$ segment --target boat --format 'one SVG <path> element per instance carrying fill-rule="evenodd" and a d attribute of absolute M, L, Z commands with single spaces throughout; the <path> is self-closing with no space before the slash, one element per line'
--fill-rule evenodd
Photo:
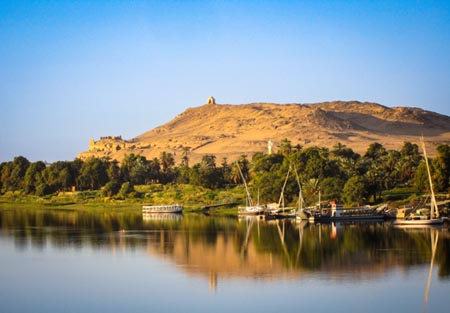
<path fill-rule="evenodd" d="M 404 206 L 406 207 L 398 208 L 396 213 L 395 216 L 396 219 L 403 219 L 407 217 L 407 216 L 413 212 L 414 208 L 409 206 Z"/>
<path fill-rule="evenodd" d="M 281 212 L 285 213 L 287 211 L 291 211 L 292 209 L 285 206 L 284 192 L 287 184 L 290 173 L 291 168 L 289 167 L 288 171 L 286 176 L 281 190 L 280 197 L 278 203 L 273 203 L 267 204 L 267 209 L 268 213 L 274 215 L 279 216 L 280 211 Z"/>
<path fill-rule="evenodd" d="M 247 205 L 245 206 L 238 207 L 238 214 L 241 215 L 261 215 L 266 213 L 266 209 L 265 207 L 260 205 L 256 205 L 252 206 Z"/>
<path fill-rule="evenodd" d="M 308 220 L 311 215 L 307 212 L 304 209 L 303 205 L 305 201 L 304 200 L 302 192 L 302 188 L 297 170 L 296 169 L 295 164 L 294 167 L 294 171 L 299 190 L 298 199 L 298 208 L 293 212 L 296 220 L 299 221 L 304 221 Z"/>
<path fill-rule="evenodd" d="M 181 213 L 183 209 L 183 206 L 178 204 L 173 204 L 171 205 L 144 205 L 142 208 L 142 213 L 145 214 L 153 214 L 172 213 Z"/>
<path fill-rule="evenodd" d="M 430 197 L 431 202 L 430 205 L 431 208 L 429 214 L 425 213 L 425 210 L 419 210 L 411 213 L 402 220 L 398 220 L 394 221 L 393 226 L 406 226 L 417 227 L 426 226 L 439 225 L 443 224 L 444 220 L 443 218 L 439 216 L 439 212 L 434 192 L 432 180 L 429 165 L 424 142 L 423 138 L 422 136 L 421 141 L 422 147 L 424 154 L 428 176 L 430 191 L 431 194 Z"/>
<path fill-rule="evenodd" d="M 313 215 L 313 222 L 321 222 L 344 221 L 382 221 L 387 217 L 382 212 L 382 210 L 369 207 L 363 208 L 344 209 L 342 204 L 336 201 L 330 201 L 331 208 L 330 213 L 322 215 L 323 214 Z"/>
<path fill-rule="evenodd" d="M 238 207 L 238 215 L 259 215 L 266 214 L 267 210 L 265 206 L 259 205 L 259 203 L 255 205 L 254 206 L 253 201 L 249 192 L 247 184 L 239 165 L 238 162 L 236 162 L 239 172 L 244 184 L 246 191 L 247 196 L 246 197 L 246 206 L 242 206 Z"/>

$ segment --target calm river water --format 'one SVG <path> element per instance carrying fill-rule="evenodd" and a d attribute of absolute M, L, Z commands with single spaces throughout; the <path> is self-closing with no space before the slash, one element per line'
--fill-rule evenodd
<path fill-rule="evenodd" d="M 397 229 L 386 223 L 331 224 L 315 225 L 287 220 L 269 221 L 189 215 L 143 217 L 139 212 L 121 213 L 90 213 L 66 210 L 0 209 L 0 312 L 269 312 L 450 312 L 450 238 L 448 226 L 437 229 Z"/>

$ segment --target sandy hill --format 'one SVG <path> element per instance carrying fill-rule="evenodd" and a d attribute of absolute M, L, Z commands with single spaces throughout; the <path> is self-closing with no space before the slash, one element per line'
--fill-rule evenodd
<path fill-rule="evenodd" d="M 190 150 L 189 156 L 191 164 L 198 162 L 204 154 L 216 154 L 218 163 L 226 156 L 230 162 L 243 154 L 250 156 L 259 151 L 267 151 L 268 140 L 272 140 L 275 151 L 280 141 L 287 137 L 294 145 L 299 144 L 304 147 L 315 146 L 333 147 L 337 142 L 344 144 L 362 155 L 371 143 L 378 142 L 388 149 L 400 149 L 405 141 L 417 143 L 422 133 L 429 148 L 428 153 L 433 156 L 435 145 L 441 143 L 450 144 L 450 117 L 417 108 L 401 107 L 390 108 L 374 103 L 351 101 L 336 101 L 312 104 L 281 104 L 259 103 L 236 105 L 208 104 L 188 109 L 167 123 L 142 134 L 130 140 L 124 140 L 120 137 L 102 137 L 98 142 L 91 139 L 89 150 L 78 154 L 80 158 L 108 156 L 120 160 L 127 154 L 133 153 L 142 155 L 148 158 L 158 157 L 164 151 L 173 153 L 179 161 L 183 151 L 188 146 Z"/>

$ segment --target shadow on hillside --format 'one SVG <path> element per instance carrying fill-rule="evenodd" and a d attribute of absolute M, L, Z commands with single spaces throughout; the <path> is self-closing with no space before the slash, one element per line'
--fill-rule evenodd
<path fill-rule="evenodd" d="M 425 136 L 438 136 L 446 133 L 450 133 L 450 117 L 447 121 L 443 121 L 443 118 L 432 120 L 429 118 L 422 118 L 421 121 L 418 117 L 416 123 L 408 121 L 388 121 L 374 116 L 370 114 L 358 113 L 351 113 L 335 112 L 329 111 L 328 113 L 343 121 L 348 121 L 368 131 L 381 134 L 405 136 L 419 136 L 423 134 Z M 423 125 L 429 125 L 424 127 Z M 347 135 L 351 137 L 351 134 Z"/>

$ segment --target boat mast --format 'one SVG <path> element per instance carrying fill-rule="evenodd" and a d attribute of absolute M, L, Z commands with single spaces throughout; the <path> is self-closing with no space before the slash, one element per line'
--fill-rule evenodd
<path fill-rule="evenodd" d="M 300 182 L 300 180 L 294 163 L 294 170 L 295 174 L 299 189 L 299 207 L 298 211 L 301 211 L 303 209 L 303 205 L 304 199 L 303 200 L 302 190 Z"/>
<path fill-rule="evenodd" d="M 247 195 L 247 201 L 249 206 L 253 206 L 253 202 L 250 195 L 246 181 L 241 170 L 238 162 L 236 162 L 236 164 L 237 166 L 242 179 L 243 180 Z"/>
<path fill-rule="evenodd" d="M 424 152 L 424 156 L 426 164 L 428 175 L 430 188 L 431 194 L 431 208 L 430 217 L 431 219 L 435 218 L 439 218 L 439 212 L 436 201 L 433 186 L 427 155 L 426 153 L 425 144 L 422 135 L 421 139 L 422 147 Z"/>
<path fill-rule="evenodd" d="M 289 167 L 284 183 L 282 188 L 278 204 L 278 207 L 280 207 L 282 202 L 283 202 L 283 208 L 284 206 L 284 192 L 287 182 L 290 172 L 290 167 Z"/>
<path fill-rule="evenodd" d="M 319 210 L 321 215 L 324 215 L 322 214 L 321 201 L 321 191 L 319 186 Z"/>

